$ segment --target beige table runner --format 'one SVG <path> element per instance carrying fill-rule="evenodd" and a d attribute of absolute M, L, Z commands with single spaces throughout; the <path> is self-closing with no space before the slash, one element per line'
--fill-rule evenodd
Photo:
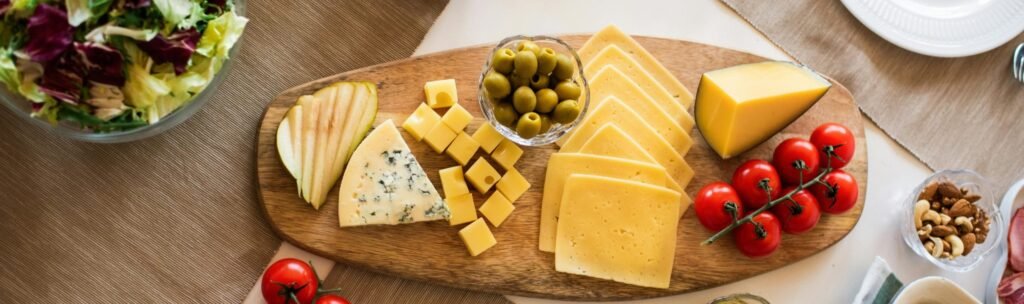
<path fill-rule="evenodd" d="M 885 131 L 933 169 L 958 168 L 971 168 L 990 178 L 1000 193 L 1014 180 L 1024 176 L 1024 136 L 1019 133 L 1024 127 L 1024 85 L 1012 79 L 1009 66 L 1012 49 L 1024 40 L 1024 35 L 1017 36 L 1012 42 L 986 53 L 964 58 L 947 59 L 924 56 L 904 50 L 884 40 L 859 23 L 839 1 L 803 0 L 773 1 L 749 0 L 722 0 L 784 50 L 803 63 L 838 80 L 852 91 L 862 110 Z"/>
<path fill-rule="evenodd" d="M 88 144 L 61 138 L 25 123 L 8 110 L 0 109 L 0 303 L 124 302 L 139 303 L 240 302 L 247 293 L 280 243 L 266 224 L 258 206 L 254 178 L 254 140 L 263 108 L 278 92 L 301 83 L 340 72 L 410 56 L 448 1 L 339 1 L 327 0 L 293 1 L 250 0 L 247 15 L 252 19 L 229 77 L 210 103 L 189 121 L 160 136 L 133 143 L 113 145 Z M 364 303 L 419 302 L 434 301 L 474 303 L 504 301 L 500 296 L 475 294 L 338 267 L 328 278 L 329 286 L 344 286 L 352 299 Z"/>

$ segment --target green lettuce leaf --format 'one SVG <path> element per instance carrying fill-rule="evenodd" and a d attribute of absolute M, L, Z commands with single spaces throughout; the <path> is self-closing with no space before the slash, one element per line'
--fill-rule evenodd
<path fill-rule="evenodd" d="M 125 54 L 131 64 L 126 67 L 126 80 L 125 85 L 121 88 L 126 98 L 126 104 L 145 111 L 149 109 L 159 97 L 170 93 L 170 86 L 163 80 L 150 74 L 150 69 L 153 63 L 152 59 L 138 48 L 134 43 L 124 43 Z"/>
<path fill-rule="evenodd" d="M 89 0 L 66 0 L 65 5 L 67 10 L 68 20 L 69 24 L 73 27 L 77 27 L 86 21 L 92 18 L 92 12 L 89 8 Z"/>
<path fill-rule="evenodd" d="M 181 22 L 187 18 L 193 10 L 193 6 L 199 5 L 189 0 L 152 0 L 153 5 L 157 8 L 163 17 L 165 26 L 164 29 L 167 32 L 171 32 Z"/>
<path fill-rule="evenodd" d="M 18 17 L 27 17 L 33 14 L 36 8 L 40 2 L 39 0 L 14 0 L 11 2 L 11 6 L 5 14 L 12 14 Z"/>
<path fill-rule="evenodd" d="M 236 15 L 233 11 L 229 11 L 209 22 L 206 29 L 197 45 L 196 52 L 207 57 L 213 57 L 228 58 L 229 51 L 241 36 L 246 25 L 249 20 L 244 17 Z"/>
<path fill-rule="evenodd" d="M 11 93 L 19 91 L 21 80 L 21 76 L 14 63 L 13 59 L 13 55 L 10 50 L 0 49 L 0 82 L 6 85 L 6 86 Z"/>

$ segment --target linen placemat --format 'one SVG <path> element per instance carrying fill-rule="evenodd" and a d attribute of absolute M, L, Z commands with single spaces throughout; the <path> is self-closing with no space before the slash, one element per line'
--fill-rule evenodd
<path fill-rule="evenodd" d="M 869 30 L 847 11 L 840 1 L 800 0 L 776 1 L 742 0 L 721 0 L 774 42 L 800 62 L 841 82 L 853 93 L 863 112 L 899 143 L 933 169 L 962 168 L 974 169 L 988 178 L 997 186 L 996 193 L 1000 193 L 1013 181 L 1024 175 L 1024 158 L 1020 151 L 1024 146 L 1024 137 L 1017 132 L 1024 129 L 1024 85 L 1011 79 L 1010 60 L 1013 48 L 1024 41 L 1024 35 L 1020 35 L 1007 44 L 986 53 L 962 58 L 939 58 L 916 54 L 889 43 Z"/>
<path fill-rule="evenodd" d="M 254 142 L 265 105 L 280 91 L 305 82 L 341 72 L 410 56 L 448 1 L 442 0 L 418 1 L 391 0 L 369 1 L 344 1 L 322 0 L 294 1 L 249 0 L 246 15 L 251 19 L 228 77 L 212 99 L 199 113 L 178 127 L 155 137 L 131 143 L 110 145 L 84 143 L 62 138 L 26 123 L 6 108 L 0 111 L 0 303 L 46 302 L 143 303 L 239 302 L 244 298 L 280 243 L 263 218 L 256 194 Z M 345 287 L 347 297 L 365 303 L 444 301 L 493 302 L 501 296 L 477 294 L 379 275 L 339 266 L 329 275 L 327 286 Z"/>

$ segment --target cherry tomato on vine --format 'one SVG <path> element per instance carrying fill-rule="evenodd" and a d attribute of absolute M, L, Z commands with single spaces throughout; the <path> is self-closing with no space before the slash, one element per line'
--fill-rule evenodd
<path fill-rule="evenodd" d="M 772 199 L 778 198 L 782 186 L 779 175 L 774 167 L 768 161 L 754 159 L 744 163 L 737 168 L 732 177 L 732 185 L 738 193 L 745 207 L 749 211 L 753 211 L 765 205 Z M 766 193 L 765 188 L 770 191 Z M 769 193 L 772 195 L 769 200 Z"/>
<path fill-rule="evenodd" d="M 694 200 L 694 207 L 696 215 L 701 224 L 708 229 L 715 232 L 719 231 L 731 224 L 734 219 L 734 215 L 737 218 L 743 215 L 743 206 L 735 189 L 727 183 L 718 181 L 708 184 L 699 190 Z"/>
<path fill-rule="evenodd" d="M 779 246 L 781 242 L 781 236 L 780 223 L 777 217 L 770 212 L 766 211 L 756 215 L 748 222 L 741 225 L 734 230 L 734 238 L 736 245 L 740 252 L 749 257 L 754 258 L 767 256 L 774 252 Z"/>
<path fill-rule="evenodd" d="M 821 181 L 829 185 L 829 186 L 818 184 L 811 186 L 810 190 L 820 204 L 821 211 L 832 214 L 837 214 L 845 212 L 853 208 L 857 202 L 859 191 L 856 180 L 849 174 L 841 170 L 836 170 L 826 174 Z"/>
<path fill-rule="evenodd" d="M 287 303 L 306 304 L 312 302 L 318 291 L 319 285 L 319 281 L 311 265 L 306 262 L 292 258 L 284 258 L 270 265 L 265 272 L 261 280 L 261 289 L 263 297 L 268 304 L 283 304 Z"/>
<path fill-rule="evenodd" d="M 814 178 L 819 172 L 819 155 L 815 146 L 810 141 L 799 138 L 790 138 L 779 144 L 774 151 L 772 159 L 772 163 L 777 170 L 783 182 L 788 185 L 797 185 L 802 182 L 806 182 Z"/>
<path fill-rule="evenodd" d="M 346 298 L 339 296 L 331 294 L 326 294 L 321 296 L 316 300 L 315 304 L 352 304 Z"/>
<path fill-rule="evenodd" d="M 819 154 L 820 162 L 822 168 L 831 162 L 831 168 L 836 169 L 843 168 L 853 158 L 855 150 L 855 139 L 853 133 L 845 126 L 835 123 L 825 123 L 816 128 L 812 133 L 810 137 L 810 142 L 816 147 Z M 834 155 L 830 157 L 827 152 L 830 148 Z"/>
<path fill-rule="evenodd" d="M 779 219 L 781 224 L 781 229 L 785 232 L 793 234 L 799 234 L 813 229 L 819 221 L 821 214 L 819 203 L 809 191 L 803 189 L 792 194 L 790 200 L 783 201 L 774 206 L 771 210 Z M 794 191 L 796 187 L 788 187 L 782 190 L 783 195 Z"/>

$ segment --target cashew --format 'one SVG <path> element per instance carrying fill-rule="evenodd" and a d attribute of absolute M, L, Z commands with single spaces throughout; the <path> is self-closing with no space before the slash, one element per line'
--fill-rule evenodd
<path fill-rule="evenodd" d="M 961 217 L 957 217 L 954 221 L 954 224 L 959 227 L 961 232 L 964 233 L 969 233 L 974 231 L 974 227 L 972 223 L 973 219 L 969 217 L 959 216 Z"/>
<path fill-rule="evenodd" d="M 927 240 L 929 238 L 932 231 L 932 227 L 934 227 L 930 224 L 927 224 L 920 228 L 917 232 L 919 239 L 923 240 Z"/>
<path fill-rule="evenodd" d="M 964 245 L 962 241 L 958 236 L 954 235 L 950 235 L 945 238 L 946 241 L 949 242 L 952 248 L 951 253 L 952 257 L 958 257 L 962 255 L 964 251 Z"/>
<path fill-rule="evenodd" d="M 922 217 L 922 221 L 929 221 L 935 224 L 939 224 L 941 220 L 939 213 L 933 210 L 927 210 Z"/>
<path fill-rule="evenodd" d="M 935 246 L 933 242 L 931 240 L 927 240 L 926 242 L 925 240 L 924 246 L 927 252 L 931 253 L 932 252 L 933 252 Z"/>
<path fill-rule="evenodd" d="M 932 256 L 937 258 L 942 254 L 944 250 L 942 240 L 934 237 L 929 238 L 934 245 L 930 253 Z"/>
<path fill-rule="evenodd" d="M 942 213 L 939 214 L 940 220 L 940 225 L 947 225 L 952 219 L 949 215 Z"/>
<path fill-rule="evenodd" d="M 920 229 L 923 225 L 922 220 L 923 216 L 926 212 L 930 210 L 930 203 L 926 200 L 921 200 L 914 204 L 914 214 L 915 228 Z"/>

